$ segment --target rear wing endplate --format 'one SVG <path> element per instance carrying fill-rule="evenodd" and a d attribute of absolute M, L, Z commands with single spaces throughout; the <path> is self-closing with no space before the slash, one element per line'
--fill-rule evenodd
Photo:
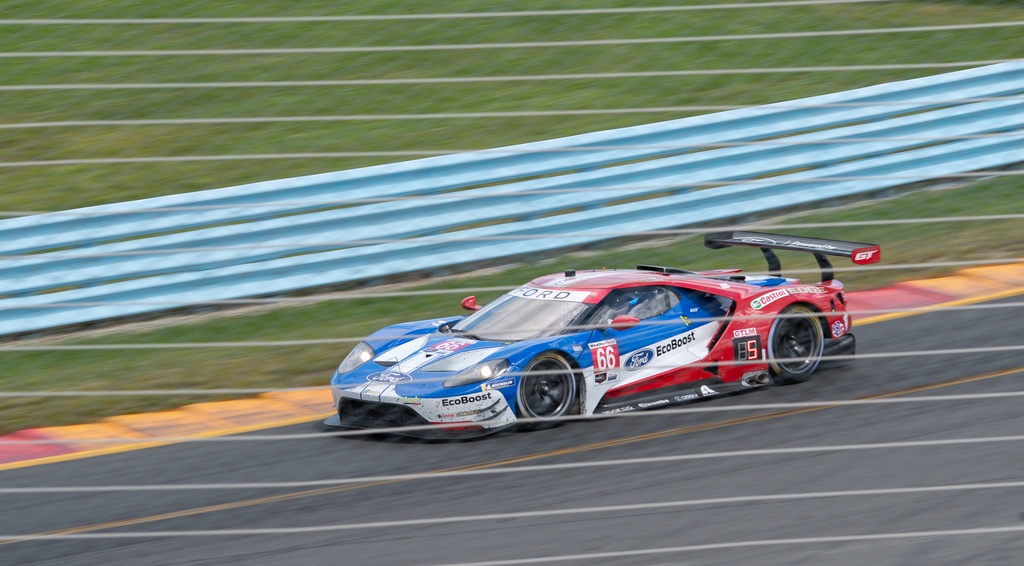
<path fill-rule="evenodd" d="M 822 272 L 822 283 L 834 279 L 833 268 L 826 255 L 840 256 L 849 258 L 856 264 L 867 264 L 879 262 L 881 257 L 880 245 L 863 243 L 746 231 L 725 231 L 705 235 L 705 246 L 712 249 L 720 249 L 733 246 L 746 246 L 760 248 L 768 263 L 769 273 L 773 276 L 781 276 L 781 262 L 772 250 L 782 250 L 808 252 L 813 254 Z"/>

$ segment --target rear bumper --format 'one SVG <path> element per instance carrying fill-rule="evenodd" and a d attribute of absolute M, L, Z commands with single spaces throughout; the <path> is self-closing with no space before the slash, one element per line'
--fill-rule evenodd
<path fill-rule="evenodd" d="M 853 334 L 846 334 L 837 339 L 827 341 L 824 347 L 823 356 L 821 367 L 833 367 L 847 361 L 844 357 L 856 355 L 856 340 Z"/>

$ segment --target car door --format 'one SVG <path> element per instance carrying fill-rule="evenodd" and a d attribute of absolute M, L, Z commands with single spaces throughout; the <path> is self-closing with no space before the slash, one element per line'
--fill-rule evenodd
<path fill-rule="evenodd" d="M 613 389 L 643 380 L 670 375 L 679 368 L 701 360 L 708 354 L 707 346 L 719 328 L 725 307 L 706 294 L 668 286 L 653 285 L 614 290 L 597 308 L 590 323 L 598 327 L 588 345 L 594 363 L 595 383 L 609 382 Z M 616 329 L 609 326 L 611 320 L 622 314 L 634 317 L 641 322 L 630 328 Z"/>

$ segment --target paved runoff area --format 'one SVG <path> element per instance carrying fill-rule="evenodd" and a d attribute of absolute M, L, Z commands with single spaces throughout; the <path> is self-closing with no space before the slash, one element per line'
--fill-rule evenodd
<path fill-rule="evenodd" d="M 221 436 L 325 419 L 332 414 L 332 402 L 329 389 L 325 387 L 311 390 L 272 392 L 246 399 L 194 404 L 170 411 L 114 416 L 95 423 L 30 429 L 0 436 L 0 470 L 60 461 L 171 443 L 182 439 Z M 964 269 L 951 276 L 900 283 L 888 288 L 848 293 L 851 307 L 859 313 L 853 319 L 866 323 L 904 316 L 907 310 L 943 305 L 975 303 L 1024 293 L 1024 263 Z"/>

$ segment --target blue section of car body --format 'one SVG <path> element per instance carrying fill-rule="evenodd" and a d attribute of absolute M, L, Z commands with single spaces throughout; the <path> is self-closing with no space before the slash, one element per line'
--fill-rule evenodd
<path fill-rule="evenodd" d="M 401 323 L 382 328 L 369 336 L 366 341 L 378 354 L 383 350 L 392 348 L 402 343 L 423 335 L 427 335 L 436 332 L 444 326 L 453 324 L 466 317 L 462 316 L 431 319 Z"/>
<path fill-rule="evenodd" d="M 765 287 L 777 286 L 786 284 L 791 282 L 787 279 L 782 277 L 773 277 L 759 280 L 745 280 L 744 282 L 748 284 L 753 285 Z"/>
<path fill-rule="evenodd" d="M 515 408 L 520 377 L 532 360 L 545 353 L 555 353 L 575 364 L 578 369 L 595 366 L 590 344 L 615 339 L 623 359 L 623 370 L 637 369 L 649 363 L 655 356 L 650 346 L 713 322 L 728 310 L 716 297 L 697 291 L 655 285 L 671 297 L 671 306 L 659 314 L 647 317 L 639 324 L 625 329 L 612 328 L 607 320 L 589 320 L 594 327 L 554 335 L 515 341 L 478 340 L 449 331 L 449 327 L 465 317 L 453 317 L 425 320 L 392 325 L 373 334 L 366 341 L 376 351 L 376 357 L 342 376 L 336 372 L 331 381 L 332 386 L 350 389 L 373 383 L 393 385 L 395 395 L 410 398 L 440 398 L 468 395 L 491 389 L 488 384 L 501 384 L 492 390 L 502 395 L 511 407 Z M 443 383 L 463 369 L 448 371 L 430 371 L 430 362 L 415 368 L 394 368 L 394 364 L 377 363 L 380 356 L 411 341 L 425 339 L 423 343 L 394 360 L 400 367 L 402 362 L 454 339 L 467 341 L 459 346 L 458 352 L 467 353 L 477 350 L 492 350 L 474 363 L 505 358 L 510 363 L 507 372 L 494 378 L 453 387 L 445 387 Z M 642 301 L 634 294 L 637 289 L 622 289 L 620 294 L 610 294 L 591 310 L 595 317 L 603 311 L 610 317 L 618 304 L 634 310 Z"/>
<path fill-rule="evenodd" d="M 592 331 L 588 331 L 512 342 L 475 341 L 458 350 L 464 352 L 487 349 L 497 349 L 480 361 L 507 358 L 511 364 L 505 376 L 454 387 L 443 387 L 444 381 L 459 371 L 428 371 L 421 367 L 401 373 L 411 379 L 383 379 L 380 374 L 386 374 L 389 367 L 370 360 L 344 375 L 335 373 L 331 380 L 331 386 L 348 389 L 358 387 L 367 383 L 382 382 L 395 385 L 395 395 L 412 398 L 441 398 L 473 394 L 483 391 L 487 382 L 500 382 L 501 387 L 493 388 L 495 392 L 502 395 L 510 406 L 515 407 L 519 377 L 531 360 L 544 352 L 556 352 L 567 358 L 576 359 L 579 355 L 572 346 L 582 344 L 584 349 Z M 366 340 L 378 355 L 408 342 L 426 337 L 426 342 L 406 358 L 455 338 L 460 338 L 458 334 L 439 332 L 439 329 L 464 317 L 450 317 L 392 325 L 376 332 Z"/>

